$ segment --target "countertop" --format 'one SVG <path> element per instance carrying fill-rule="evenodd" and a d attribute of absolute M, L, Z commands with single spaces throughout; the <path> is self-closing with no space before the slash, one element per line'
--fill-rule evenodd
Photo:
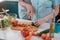
<path fill-rule="evenodd" d="M 8 29 L 4 31 L 0 30 L 0 39 L 11 40 L 24 40 L 24 38 L 21 33 L 20 31 L 12 30 L 11 29 L 11 25 L 9 28 L 6 28 Z M 40 32 L 44 30 L 49 29 L 50 25 L 49 23 L 45 23 L 40 26 L 39 27 L 37 31 L 34 33 Z M 54 38 L 51 40 L 60 40 L 60 35 L 59 37 L 60 33 L 54 33 Z M 32 36 L 30 40 L 43 40 L 41 37 L 33 36 Z M 26 19 L 26 21 L 27 21 L 27 20 Z"/>

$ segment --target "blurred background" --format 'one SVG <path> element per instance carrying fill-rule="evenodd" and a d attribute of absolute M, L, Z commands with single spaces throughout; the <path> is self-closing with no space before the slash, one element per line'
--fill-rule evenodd
<path fill-rule="evenodd" d="M 16 0 L 1 0 L 3 1 L 0 0 L 0 13 L 2 10 L 1 9 L 3 8 L 10 11 L 7 13 L 10 13 L 12 15 L 16 14 L 19 19 L 18 10 L 18 1 Z"/>

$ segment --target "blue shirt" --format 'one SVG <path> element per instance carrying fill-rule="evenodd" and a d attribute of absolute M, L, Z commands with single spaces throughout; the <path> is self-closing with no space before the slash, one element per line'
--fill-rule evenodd
<path fill-rule="evenodd" d="M 52 13 L 53 7 L 57 5 L 59 5 L 59 4 L 58 0 L 31 0 L 31 2 L 35 10 L 35 12 L 32 20 L 34 21 L 39 19 L 42 18 L 43 18 L 47 16 Z"/>
<path fill-rule="evenodd" d="M 60 0 L 58 0 L 59 2 L 59 6 L 60 4 Z"/>

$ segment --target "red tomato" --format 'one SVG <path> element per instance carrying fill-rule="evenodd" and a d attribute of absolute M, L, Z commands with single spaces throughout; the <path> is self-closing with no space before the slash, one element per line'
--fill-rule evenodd
<path fill-rule="evenodd" d="M 13 26 L 17 26 L 18 25 L 18 21 L 16 20 L 15 19 L 12 23 Z"/>
<path fill-rule="evenodd" d="M 14 24 L 14 21 L 11 23 Z"/>
<path fill-rule="evenodd" d="M 29 35 L 29 31 L 23 31 L 21 32 L 24 37 L 30 36 Z"/>
<path fill-rule="evenodd" d="M 18 20 L 15 20 L 13 21 L 18 23 Z"/>
<path fill-rule="evenodd" d="M 23 22 L 22 27 L 27 27 L 27 24 L 24 24 Z"/>
<path fill-rule="evenodd" d="M 24 37 L 25 37 L 29 36 L 29 32 L 31 32 L 25 28 L 27 27 L 24 27 L 24 28 L 21 32 Z"/>
<path fill-rule="evenodd" d="M 46 34 L 42 34 L 41 36 L 44 40 L 47 36 Z"/>
<path fill-rule="evenodd" d="M 47 38 L 44 40 L 53 40 L 49 37 L 45 37 Z"/>
<path fill-rule="evenodd" d="M 21 27 L 21 24 L 19 24 L 17 25 Z"/>

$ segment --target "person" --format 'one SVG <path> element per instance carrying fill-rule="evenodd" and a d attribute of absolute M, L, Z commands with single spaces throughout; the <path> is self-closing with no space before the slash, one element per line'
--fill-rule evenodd
<path fill-rule="evenodd" d="M 27 8 L 27 11 L 31 12 L 32 11 L 33 13 L 28 13 L 29 16 L 33 21 L 35 21 L 34 25 L 38 26 L 52 19 L 53 13 L 55 14 L 55 16 L 58 15 L 59 12 L 59 3 L 58 0 L 31 0 L 32 6 L 29 6 L 30 4 L 27 4 L 27 3 L 24 2 L 24 1 L 21 0 L 20 3 L 23 6 Z M 34 10 L 33 10 L 33 7 L 34 7 Z M 24 3 L 26 3 L 24 4 Z M 32 7 L 32 6 L 34 6 Z"/>
<path fill-rule="evenodd" d="M 56 23 L 60 23 L 60 0 L 58 0 L 59 2 L 59 14 L 56 16 L 55 21 Z"/>
<path fill-rule="evenodd" d="M 19 13 L 20 13 L 20 18 L 22 18 L 22 19 L 31 19 L 30 16 L 32 17 L 31 15 L 33 15 L 34 10 L 33 7 L 31 6 L 31 0 L 19 0 L 19 4 L 20 4 L 20 10 L 19 10 Z M 30 16 L 29 16 L 30 15 Z"/>
<path fill-rule="evenodd" d="M 60 0 L 58 0 L 59 2 L 60 5 Z"/>

